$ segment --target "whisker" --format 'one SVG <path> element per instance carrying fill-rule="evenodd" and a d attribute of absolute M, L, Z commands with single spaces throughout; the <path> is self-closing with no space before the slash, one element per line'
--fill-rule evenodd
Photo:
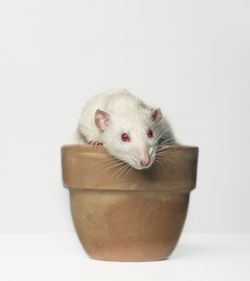
<path fill-rule="evenodd" d="M 157 159 L 155 159 L 154 164 L 155 167 L 157 171 L 157 175 L 159 175 L 159 170 L 163 169 L 162 168 L 162 166 L 159 160 Z"/>
<path fill-rule="evenodd" d="M 163 132 L 159 131 L 161 132 L 159 136 L 157 137 L 157 141 L 166 133 L 171 129 L 169 128 L 166 130 L 161 131 Z"/>
<path fill-rule="evenodd" d="M 131 170 L 132 170 L 132 166 L 128 165 L 128 168 L 124 176 L 128 175 Z"/>
<path fill-rule="evenodd" d="M 116 171 L 114 171 L 116 172 L 112 174 L 113 179 L 114 178 L 119 176 L 122 171 L 126 168 L 127 163 L 123 163 L 125 164 Z"/>
<path fill-rule="evenodd" d="M 128 171 L 131 166 L 127 164 L 121 172 L 119 176 L 120 176 L 124 175 L 126 171 Z"/>
<path fill-rule="evenodd" d="M 175 161 L 172 159 L 170 159 L 166 157 L 157 156 L 157 159 L 160 161 L 161 165 L 160 163 L 161 167 L 163 163 L 170 164 L 177 169 L 182 170 L 180 171 L 184 171 L 184 169 L 179 161 Z"/>
<path fill-rule="evenodd" d="M 162 146 L 166 144 L 175 144 L 176 143 L 174 138 L 168 138 L 164 140 L 159 143 L 160 146 Z"/>
<path fill-rule="evenodd" d="M 118 163 L 107 167 L 102 170 L 102 174 L 112 169 L 117 168 L 119 169 L 123 167 L 125 164 L 124 162 L 120 162 Z"/>
<path fill-rule="evenodd" d="M 85 164 L 78 167 L 77 172 L 79 172 L 86 168 L 90 168 L 94 166 L 95 166 L 97 161 L 100 163 L 98 164 L 105 165 L 114 164 L 119 163 L 119 160 L 114 158 L 110 158 L 108 159 L 92 159 L 90 164 L 90 162 L 89 162 Z"/>

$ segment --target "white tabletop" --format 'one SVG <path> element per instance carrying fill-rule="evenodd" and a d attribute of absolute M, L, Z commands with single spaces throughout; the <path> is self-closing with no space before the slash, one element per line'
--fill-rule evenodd
<path fill-rule="evenodd" d="M 93 260 L 87 257 L 82 249 L 77 237 L 74 233 L 70 233 L 60 234 L 52 233 L 50 234 L 0 234 L 0 281 L 7 281 L 24 280 L 47 281 L 51 280 L 58 281 L 79 281 L 95 281 L 99 280 L 106 281 L 141 280 L 145 281 L 149 280 L 160 281 L 167 280 L 204 281 L 229 280 L 250 281 L 250 234 L 234 235 L 229 234 L 223 235 L 209 234 L 183 234 L 176 249 L 169 260 L 154 262 L 109 262 Z"/>

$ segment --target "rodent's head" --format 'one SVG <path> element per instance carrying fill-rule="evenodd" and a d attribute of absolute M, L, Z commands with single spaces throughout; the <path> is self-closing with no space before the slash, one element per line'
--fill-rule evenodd
<path fill-rule="evenodd" d="M 158 146 L 158 142 L 161 132 L 161 124 L 162 114 L 160 108 L 156 109 L 142 109 L 136 112 L 124 114 L 118 113 L 114 114 L 110 114 L 99 109 L 95 112 L 95 123 L 100 131 L 103 144 L 107 151 L 116 158 L 121 160 L 127 163 L 135 169 L 145 169 L 151 166 L 155 159 Z"/>

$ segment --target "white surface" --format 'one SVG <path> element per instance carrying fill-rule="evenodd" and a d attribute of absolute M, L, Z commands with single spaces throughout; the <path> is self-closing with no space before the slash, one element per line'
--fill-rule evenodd
<path fill-rule="evenodd" d="M 250 0 L 185 0 L 175 1 L 157 0 L 153 1 L 137 0 L 74 0 L 70 1 L 58 0 L 33 1 L 29 0 L 0 0 L 0 198 L 0 233 L 43 232 L 67 232 L 72 230 L 67 191 L 61 188 L 60 145 L 70 142 L 83 104 L 93 95 L 113 87 L 126 87 L 153 106 L 160 106 L 170 120 L 180 141 L 185 144 L 198 145 L 200 149 L 197 190 L 192 193 L 186 232 L 250 232 L 250 175 L 249 171 L 250 115 L 250 55 Z"/>
<path fill-rule="evenodd" d="M 90 259 L 85 255 L 77 238 L 74 234 L 35 234 L 9 235 L 0 235 L 0 281 L 24 281 L 57 280 L 64 281 L 75 280 L 107 281 L 128 280 L 135 281 L 140 280 L 149 281 L 166 281 L 164 280 L 179 281 L 223 281 L 221 280 L 234 281 L 236 280 L 245 281 L 250 281 L 250 235 L 197 235 L 191 234 L 183 236 L 171 258 L 165 261 L 128 263 L 99 261 Z"/>

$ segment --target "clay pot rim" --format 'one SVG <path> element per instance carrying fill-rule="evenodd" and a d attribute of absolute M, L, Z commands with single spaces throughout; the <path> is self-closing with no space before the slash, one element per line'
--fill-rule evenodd
<path fill-rule="evenodd" d="M 106 152 L 105 148 L 101 147 L 95 148 L 91 145 L 77 144 L 63 145 L 61 149 L 62 163 L 62 170 L 64 187 L 74 190 L 98 190 L 109 191 L 107 190 L 117 191 L 121 190 L 126 191 L 163 191 L 171 193 L 184 193 L 189 192 L 195 188 L 198 153 L 198 147 L 178 145 L 164 146 L 162 149 L 164 159 L 159 161 L 164 165 L 160 167 L 155 166 L 151 168 L 143 170 L 138 170 L 132 169 L 125 177 L 124 175 L 113 177 L 116 175 L 111 169 L 107 170 L 105 166 L 105 161 L 114 158 Z M 166 164 L 166 160 L 168 161 L 173 159 L 177 161 L 176 168 L 172 164 Z M 163 167 L 167 167 L 168 165 L 173 166 L 172 169 L 166 171 Z M 90 167 L 87 163 L 91 163 Z"/>

